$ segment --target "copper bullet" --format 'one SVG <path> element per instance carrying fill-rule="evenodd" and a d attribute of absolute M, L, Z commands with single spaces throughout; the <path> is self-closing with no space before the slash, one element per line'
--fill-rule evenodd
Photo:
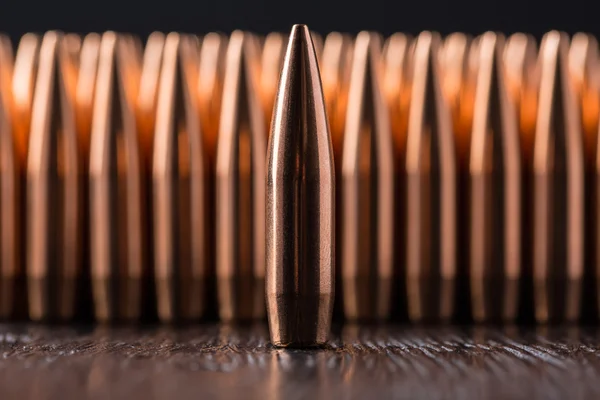
<path fill-rule="evenodd" d="M 154 141 L 154 136 L 158 91 L 161 74 L 161 69 L 166 38 L 164 34 L 160 32 L 153 32 L 148 38 L 146 46 L 144 51 L 139 84 L 139 90 L 137 94 L 136 116 L 138 128 L 141 148 L 141 154 L 144 164 L 148 169 L 152 158 L 152 149 Z"/>
<path fill-rule="evenodd" d="M 335 187 L 332 147 L 315 50 L 307 26 L 295 25 L 292 29 L 286 53 L 274 112 L 268 151 L 266 213 L 266 298 L 271 340 L 275 346 L 322 346 L 327 340 L 331 323 L 334 294 L 334 267 Z"/>
<path fill-rule="evenodd" d="M 407 283 L 409 314 L 412 321 L 435 320 L 448 321 L 454 312 L 453 298 L 456 269 L 456 159 L 451 117 L 440 87 L 438 56 L 440 39 L 436 33 L 423 32 L 416 39 L 411 65 L 412 87 L 408 126 L 406 162 L 407 188 L 406 239 Z"/>
<path fill-rule="evenodd" d="M 326 36 L 322 55 L 319 61 L 324 95 L 331 134 L 334 159 L 339 161 L 335 163 L 336 191 L 335 195 L 336 203 L 336 237 L 341 237 L 342 233 L 341 220 L 342 209 L 341 202 L 341 161 L 343 141 L 345 128 L 346 114 L 353 48 L 353 39 L 349 35 L 337 32 L 332 32 Z M 334 314 L 334 319 L 343 317 L 342 279 L 336 280 Z M 341 277 L 341 268 L 340 257 L 336 257 L 336 275 Z M 336 240 L 336 255 L 341 253 L 341 240 Z"/>
<path fill-rule="evenodd" d="M 598 51 L 598 41 L 590 34 L 578 33 L 573 36 L 569 51 L 569 74 L 579 108 L 581 125 L 582 124 L 585 177 L 585 232 L 584 236 L 585 248 L 582 296 L 587 300 L 583 303 L 582 314 L 585 323 L 588 318 L 596 320 L 598 313 L 596 289 L 597 273 L 596 266 L 598 257 L 594 239 L 596 235 L 597 226 L 596 222 L 597 218 L 595 184 L 597 178 L 596 169 L 596 160 L 598 128 L 600 109 L 600 86 L 598 69 L 600 61 Z"/>
<path fill-rule="evenodd" d="M 516 113 L 506 85 L 502 59 L 504 38 L 488 31 L 480 39 L 476 50 L 478 59 L 469 167 L 470 177 L 470 221 L 469 260 L 473 318 L 479 322 L 492 320 L 510 322 L 515 320 L 517 313 L 519 280 L 521 272 L 521 167 L 518 127 Z"/>
<path fill-rule="evenodd" d="M 217 210 L 217 273 L 220 317 L 223 321 L 246 320 L 265 318 L 264 292 L 265 264 L 265 186 L 266 138 L 264 121 L 257 89 L 257 81 L 259 69 L 259 50 L 257 41 L 252 34 L 236 31 L 231 35 L 227 51 L 223 99 L 217 157 Z"/>
<path fill-rule="evenodd" d="M 90 158 L 90 211 L 91 265 L 95 316 L 99 321 L 139 319 L 142 306 L 142 281 L 147 273 L 146 223 L 144 219 L 145 215 L 144 182 L 140 138 L 138 134 L 134 112 L 140 77 L 140 63 L 136 56 L 133 41 L 113 32 L 107 32 L 102 35 L 92 119 Z"/>
<path fill-rule="evenodd" d="M 267 35 L 264 42 L 261 57 L 260 87 L 261 99 L 263 106 L 266 124 L 268 129 L 271 122 L 276 94 L 278 86 L 286 48 L 286 43 L 287 37 L 281 33 L 273 32 Z M 269 133 L 267 128 L 267 135 Z"/>
<path fill-rule="evenodd" d="M 356 37 L 349 92 L 347 116 L 342 159 L 342 194 L 343 198 L 342 243 L 341 258 L 345 315 L 348 320 L 384 320 L 389 317 L 391 302 L 391 286 L 393 274 L 394 169 L 392 139 L 388 112 L 380 89 L 381 57 L 381 39 L 376 33 L 362 32 Z"/>
<path fill-rule="evenodd" d="M 568 74 L 568 37 L 563 33 L 552 31 L 545 35 L 541 44 L 539 57 L 541 69 L 537 123 L 535 135 L 533 160 L 534 176 L 534 234 L 533 250 L 535 315 L 537 322 L 560 321 L 575 321 L 579 318 L 581 301 L 580 297 L 584 258 L 584 164 L 583 141 L 577 101 Z"/>
<path fill-rule="evenodd" d="M 50 319 L 67 320 L 73 317 L 78 301 L 76 294 L 76 284 L 81 272 L 81 246 L 83 211 L 81 202 L 84 165 L 81 158 L 76 129 L 74 102 L 77 70 L 70 60 L 62 33 L 52 31 L 45 34 L 40 47 L 39 64 L 33 101 L 27 172 L 27 263 L 29 306 L 29 315 L 34 320 Z"/>
<path fill-rule="evenodd" d="M 199 108 L 204 144 L 205 154 L 211 160 L 211 164 L 215 163 L 221 109 L 223 86 L 223 80 L 225 65 L 225 57 L 227 46 L 228 38 L 224 35 L 217 33 L 208 33 L 202 40 L 199 65 L 198 90 Z"/>
<path fill-rule="evenodd" d="M 323 38 L 320 34 L 314 31 L 311 31 L 311 36 L 317 57 L 317 61 L 320 62 L 322 55 L 324 47 L 324 43 Z"/>
<path fill-rule="evenodd" d="M 20 40 L 15 59 L 12 86 L 12 90 L 14 109 L 14 113 L 15 145 L 18 151 L 19 159 L 23 166 L 26 170 L 27 151 L 28 149 L 34 88 L 37 74 L 40 41 L 40 37 L 34 34 L 26 34 Z"/>
<path fill-rule="evenodd" d="M 0 171 L 0 318 L 4 319 L 16 316 L 18 307 L 22 304 L 23 289 L 22 285 L 23 271 L 21 267 L 22 254 L 21 221 L 21 179 L 23 170 L 15 142 L 15 136 L 12 92 L 11 86 L 13 71 L 13 56 L 11 43 L 7 37 L 0 35 L 0 157 L 2 164 Z"/>
<path fill-rule="evenodd" d="M 166 322 L 177 320 L 198 320 L 204 312 L 204 292 L 206 263 L 205 256 L 205 240 L 207 233 L 204 223 L 206 219 L 204 177 L 206 170 L 198 111 L 196 90 L 198 75 L 198 45 L 193 37 L 170 33 L 165 40 L 157 99 L 156 127 L 154 137 L 153 171 L 154 245 L 155 273 L 159 318 Z"/>

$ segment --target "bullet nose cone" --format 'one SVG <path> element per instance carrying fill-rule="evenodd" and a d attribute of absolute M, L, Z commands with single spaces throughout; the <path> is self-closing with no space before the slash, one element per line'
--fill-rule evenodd
<path fill-rule="evenodd" d="M 266 201 L 266 299 L 272 343 L 277 346 L 316 346 L 325 344 L 330 329 L 334 291 L 334 171 L 332 149 L 316 55 L 308 27 L 296 24 L 291 31 L 274 110 L 268 153 Z"/>

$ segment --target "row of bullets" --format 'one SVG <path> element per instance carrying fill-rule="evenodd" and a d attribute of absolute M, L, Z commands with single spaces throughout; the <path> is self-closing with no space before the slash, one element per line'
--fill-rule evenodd
<path fill-rule="evenodd" d="M 539 322 L 579 320 L 584 309 L 595 305 L 598 277 L 600 158 L 596 141 L 600 110 L 598 44 L 591 35 L 548 32 L 539 43 L 524 33 L 507 37 L 489 32 L 475 38 L 458 32 L 443 38 L 430 31 L 412 37 L 398 32 L 384 40 L 378 33 L 311 35 L 305 27 L 296 26 L 289 37 L 275 32 L 264 37 L 245 32 L 199 36 L 175 33 L 150 35 L 144 47 L 136 36 L 111 32 L 81 36 L 56 32 L 23 35 L 13 58 L 11 41 L 0 36 L 0 318 L 13 318 L 25 314 L 33 320 L 68 320 L 91 313 L 97 321 L 136 320 L 155 313 L 161 321 L 199 320 L 214 311 L 225 322 L 278 316 L 282 326 L 290 319 L 329 321 L 331 312 L 346 320 L 379 321 L 406 314 L 410 321 L 449 321 L 463 313 L 476 321 L 514 321 L 524 312 Z M 297 315 L 302 287 L 311 293 L 303 316 Z M 282 277 L 281 268 L 296 271 Z"/>

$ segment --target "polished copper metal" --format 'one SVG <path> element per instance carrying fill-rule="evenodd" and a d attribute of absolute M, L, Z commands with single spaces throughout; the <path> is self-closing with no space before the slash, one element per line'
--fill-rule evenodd
<path fill-rule="evenodd" d="M 469 166 L 470 180 L 470 228 L 469 249 L 470 281 L 472 301 L 472 314 L 475 321 L 480 322 L 491 320 L 509 322 L 514 321 L 517 315 L 519 281 L 521 273 L 521 227 L 521 158 L 518 125 L 516 112 L 506 84 L 502 55 L 504 50 L 504 37 L 488 31 L 480 37 L 476 51 L 477 65 Z"/>
<path fill-rule="evenodd" d="M 198 320 L 204 313 L 206 263 L 205 252 L 206 229 L 205 186 L 206 162 L 204 154 L 197 101 L 198 58 L 199 52 L 197 41 L 192 37 L 171 32 L 165 39 L 157 98 L 157 112 L 154 138 L 153 169 L 154 272 L 156 284 L 159 318 L 165 322 L 180 320 Z"/>
<path fill-rule="evenodd" d="M 324 95 L 332 140 L 334 160 L 339 160 L 335 163 L 336 191 L 335 195 L 336 205 L 336 237 L 341 237 L 342 233 L 341 220 L 342 205 L 341 186 L 341 160 L 346 114 L 353 48 L 353 37 L 337 32 L 332 32 L 326 37 L 321 58 L 319 62 Z M 334 318 L 342 319 L 343 311 L 342 280 L 338 278 L 336 282 L 335 293 Z M 340 257 L 336 257 L 336 275 L 341 277 L 341 268 Z M 341 253 L 341 240 L 337 240 L 335 243 L 337 255 Z"/>
<path fill-rule="evenodd" d="M 30 318 L 34 320 L 68 320 L 74 316 L 78 300 L 76 284 L 81 273 L 81 252 L 82 222 L 84 214 L 81 201 L 84 167 L 79 149 L 74 107 L 77 69 L 69 56 L 66 41 L 61 33 L 52 31 L 45 34 L 40 47 L 39 64 L 33 101 L 27 170 L 27 269 Z"/>
<path fill-rule="evenodd" d="M 203 37 L 200 52 L 198 88 L 198 96 L 199 108 L 204 144 L 205 153 L 209 160 L 211 160 L 211 165 L 215 165 L 220 116 L 223 91 L 223 84 L 225 65 L 225 59 L 228 40 L 227 36 L 217 33 L 210 33 Z"/>
<path fill-rule="evenodd" d="M 14 115 L 15 143 L 18 153 L 19 159 L 24 169 L 26 169 L 27 153 L 29 141 L 33 96 L 39 61 L 39 49 L 41 38 L 35 34 L 28 33 L 22 37 L 19 43 L 14 64 L 14 70 L 12 84 L 12 92 L 14 108 Z"/>
<path fill-rule="evenodd" d="M 90 152 L 90 207 L 91 271 L 96 319 L 103 322 L 114 320 L 135 320 L 140 317 L 142 306 L 142 282 L 148 274 L 146 236 L 144 185 L 145 181 L 140 139 L 136 125 L 135 107 L 140 81 L 140 63 L 134 40 L 110 31 L 102 34 L 93 110 Z"/>
<path fill-rule="evenodd" d="M 267 159 L 266 218 L 266 298 L 271 340 L 275 346 L 308 346 L 323 345 L 327 340 L 331 323 L 334 293 L 334 231 L 335 227 L 334 172 L 332 147 L 315 50 L 307 26 L 295 25 L 292 29 L 283 67 L 273 119 Z"/>
<path fill-rule="evenodd" d="M 539 102 L 533 154 L 534 188 L 534 215 L 533 250 L 535 317 L 538 322 L 559 321 L 575 321 L 579 319 L 581 302 L 581 286 L 584 258 L 584 163 L 583 140 L 577 100 L 568 73 L 568 37 L 563 33 L 553 31 L 545 34 L 540 47 L 540 70 Z"/>
<path fill-rule="evenodd" d="M 287 36 L 277 32 L 272 32 L 267 35 L 263 45 L 261 58 L 260 91 L 264 112 L 267 129 L 267 135 L 270 134 L 270 127 L 273 110 L 286 49 Z"/>
<path fill-rule="evenodd" d="M 448 321 L 454 310 L 454 286 L 456 271 L 456 234 L 457 230 L 456 211 L 456 184 L 457 164 L 450 111 L 441 91 L 438 58 L 440 40 L 437 34 L 423 31 L 416 39 L 411 64 L 411 75 L 412 87 L 407 136 L 406 171 L 407 176 L 406 251 L 408 306 L 409 316 L 413 321 L 434 320 Z"/>
<path fill-rule="evenodd" d="M 21 209 L 23 202 L 21 196 L 21 191 L 23 171 L 22 165 L 16 145 L 16 139 L 15 135 L 12 90 L 11 86 L 13 73 L 13 53 L 10 41 L 6 36 L 0 35 L 0 158 L 2 162 L 0 170 L 0 318 L 5 319 L 17 316 L 18 308 L 22 305 L 24 296 L 22 258 L 22 245 Z"/>
<path fill-rule="evenodd" d="M 394 170 L 392 137 L 388 111 L 381 90 L 381 40 L 377 33 L 360 32 L 355 41 L 354 54 L 348 99 L 348 106 L 342 158 L 342 191 L 343 201 L 342 224 L 342 245 L 341 258 L 345 317 L 350 320 L 384 320 L 389 317 L 391 305 L 391 285 L 393 276 L 394 198 Z"/>
<path fill-rule="evenodd" d="M 236 31 L 231 35 L 227 51 L 223 99 L 218 146 L 216 194 L 217 214 L 217 250 L 216 259 L 220 318 L 224 321 L 233 321 L 259 319 L 265 317 L 265 285 L 265 209 L 266 139 L 264 119 L 258 94 L 259 52 L 258 42 L 252 34 Z"/>

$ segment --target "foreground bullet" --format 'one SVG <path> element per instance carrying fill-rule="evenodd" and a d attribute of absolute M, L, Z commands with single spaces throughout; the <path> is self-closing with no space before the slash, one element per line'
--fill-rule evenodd
<path fill-rule="evenodd" d="M 193 37 L 171 33 L 166 37 L 157 97 L 157 109 L 153 161 L 153 202 L 155 275 L 159 318 L 166 322 L 178 320 L 198 320 L 204 312 L 205 278 L 206 268 L 205 249 L 206 231 L 205 222 L 206 216 L 204 178 L 206 170 L 195 89 L 197 85 L 198 44 Z"/>
<path fill-rule="evenodd" d="M 380 88 L 380 54 L 381 42 L 378 34 L 362 32 L 356 37 L 349 93 L 346 126 L 342 159 L 342 193 L 343 197 L 342 230 L 342 247 L 341 258 L 345 315 L 348 320 L 384 320 L 389 317 L 391 302 L 391 287 L 393 272 L 394 171 L 392 137 L 388 113 Z"/>
<path fill-rule="evenodd" d="M 107 32 L 102 35 L 92 121 L 90 156 L 90 207 L 91 271 L 96 319 L 100 321 L 139 319 L 142 306 L 142 281 L 147 275 L 147 259 L 144 193 L 143 188 L 144 181 L 140 140 L 136 126 L 134 107 L 140 76 L 140 63 L 132 41 L 113 32 Z"/>
<path fill-rule="evenodd" d="M 259 319 L 265 316 L 264 291 L 265 259 L 265 189 L 266 137 L 263 117 L 256 85 L 259 70 L 258 43 L 253 35 L 235 30 L 231 35 L 227 52 L 224 91 L 217 156 L 217 272 L 220 318 L 225 321 Z"/>
<path fill-rule="evenodd" d="M 473 318 L 478 322 L 491 320 L 510 322 L 516 318 L 517 311 L 519 280 L 521 272 L 521 158 L 516 113 L 506 85 L 502 58 L 504 38 L 489 32 L 479 38 L 479 43 L 476 49 L 477 68 L 469 166 L 470 180 L 470 215 L 469 248 L 470 278 Z"/>
<path fill-rule="evenodd" d="M 78 299 L 76 295 L 77 283 L 81 273 L 81 250 L 83 210 L 81 201 L 84 167 L 79 149 L 74 106 L 76 73 L 76 66 L 71 63 L 62 34 L 49 31 L 44 37 L 40 48 L 39 65 L 33 102 L 27 171 L 27 268 L 30 317 L 34 320 L 68 320 L 74 316 Z"/>
<path fill-rule="evenodd" d="M 315 51 L 307 27 L 302 25 L 295 25 L 292 29 L 284 63 L 273 119 L 268 151 L 266 213 L 266 298 L 271 340 L 275 346 L 322 346 L 327 340 L 331 323 L 334 292 L 334 170 L 332 148 Z"/>
<path fill-rule="evenodd" d="M 440 88 L 438 58 L 439 38 L 437 34 L 424 31 L 416 40 L 412 62 L 412 87 L 408 126 L 406 165 L 407 180 L 406 247 L 408 305 L 409 316 L 413 321 L 434 320 L 446 321 L 451 317 L 454 310 L 453 298 L 456 269 L 456 160 L 450 113 Z"/>
<path fill-rule="evenodd" d="M 577 321 L 580 315 L 581 291 L 584 257 L 584 163 L 583 140 L 578 106 L 568 74 L 568 39 L 565 34 L 554 31 L 544 36 L 540 49 L 540 61 L 541 71 L 538 109 L 533 158 L 534 178 L 534 215 L 533 250 L 535 317 L 538 322 L 559 321 Z"/>

